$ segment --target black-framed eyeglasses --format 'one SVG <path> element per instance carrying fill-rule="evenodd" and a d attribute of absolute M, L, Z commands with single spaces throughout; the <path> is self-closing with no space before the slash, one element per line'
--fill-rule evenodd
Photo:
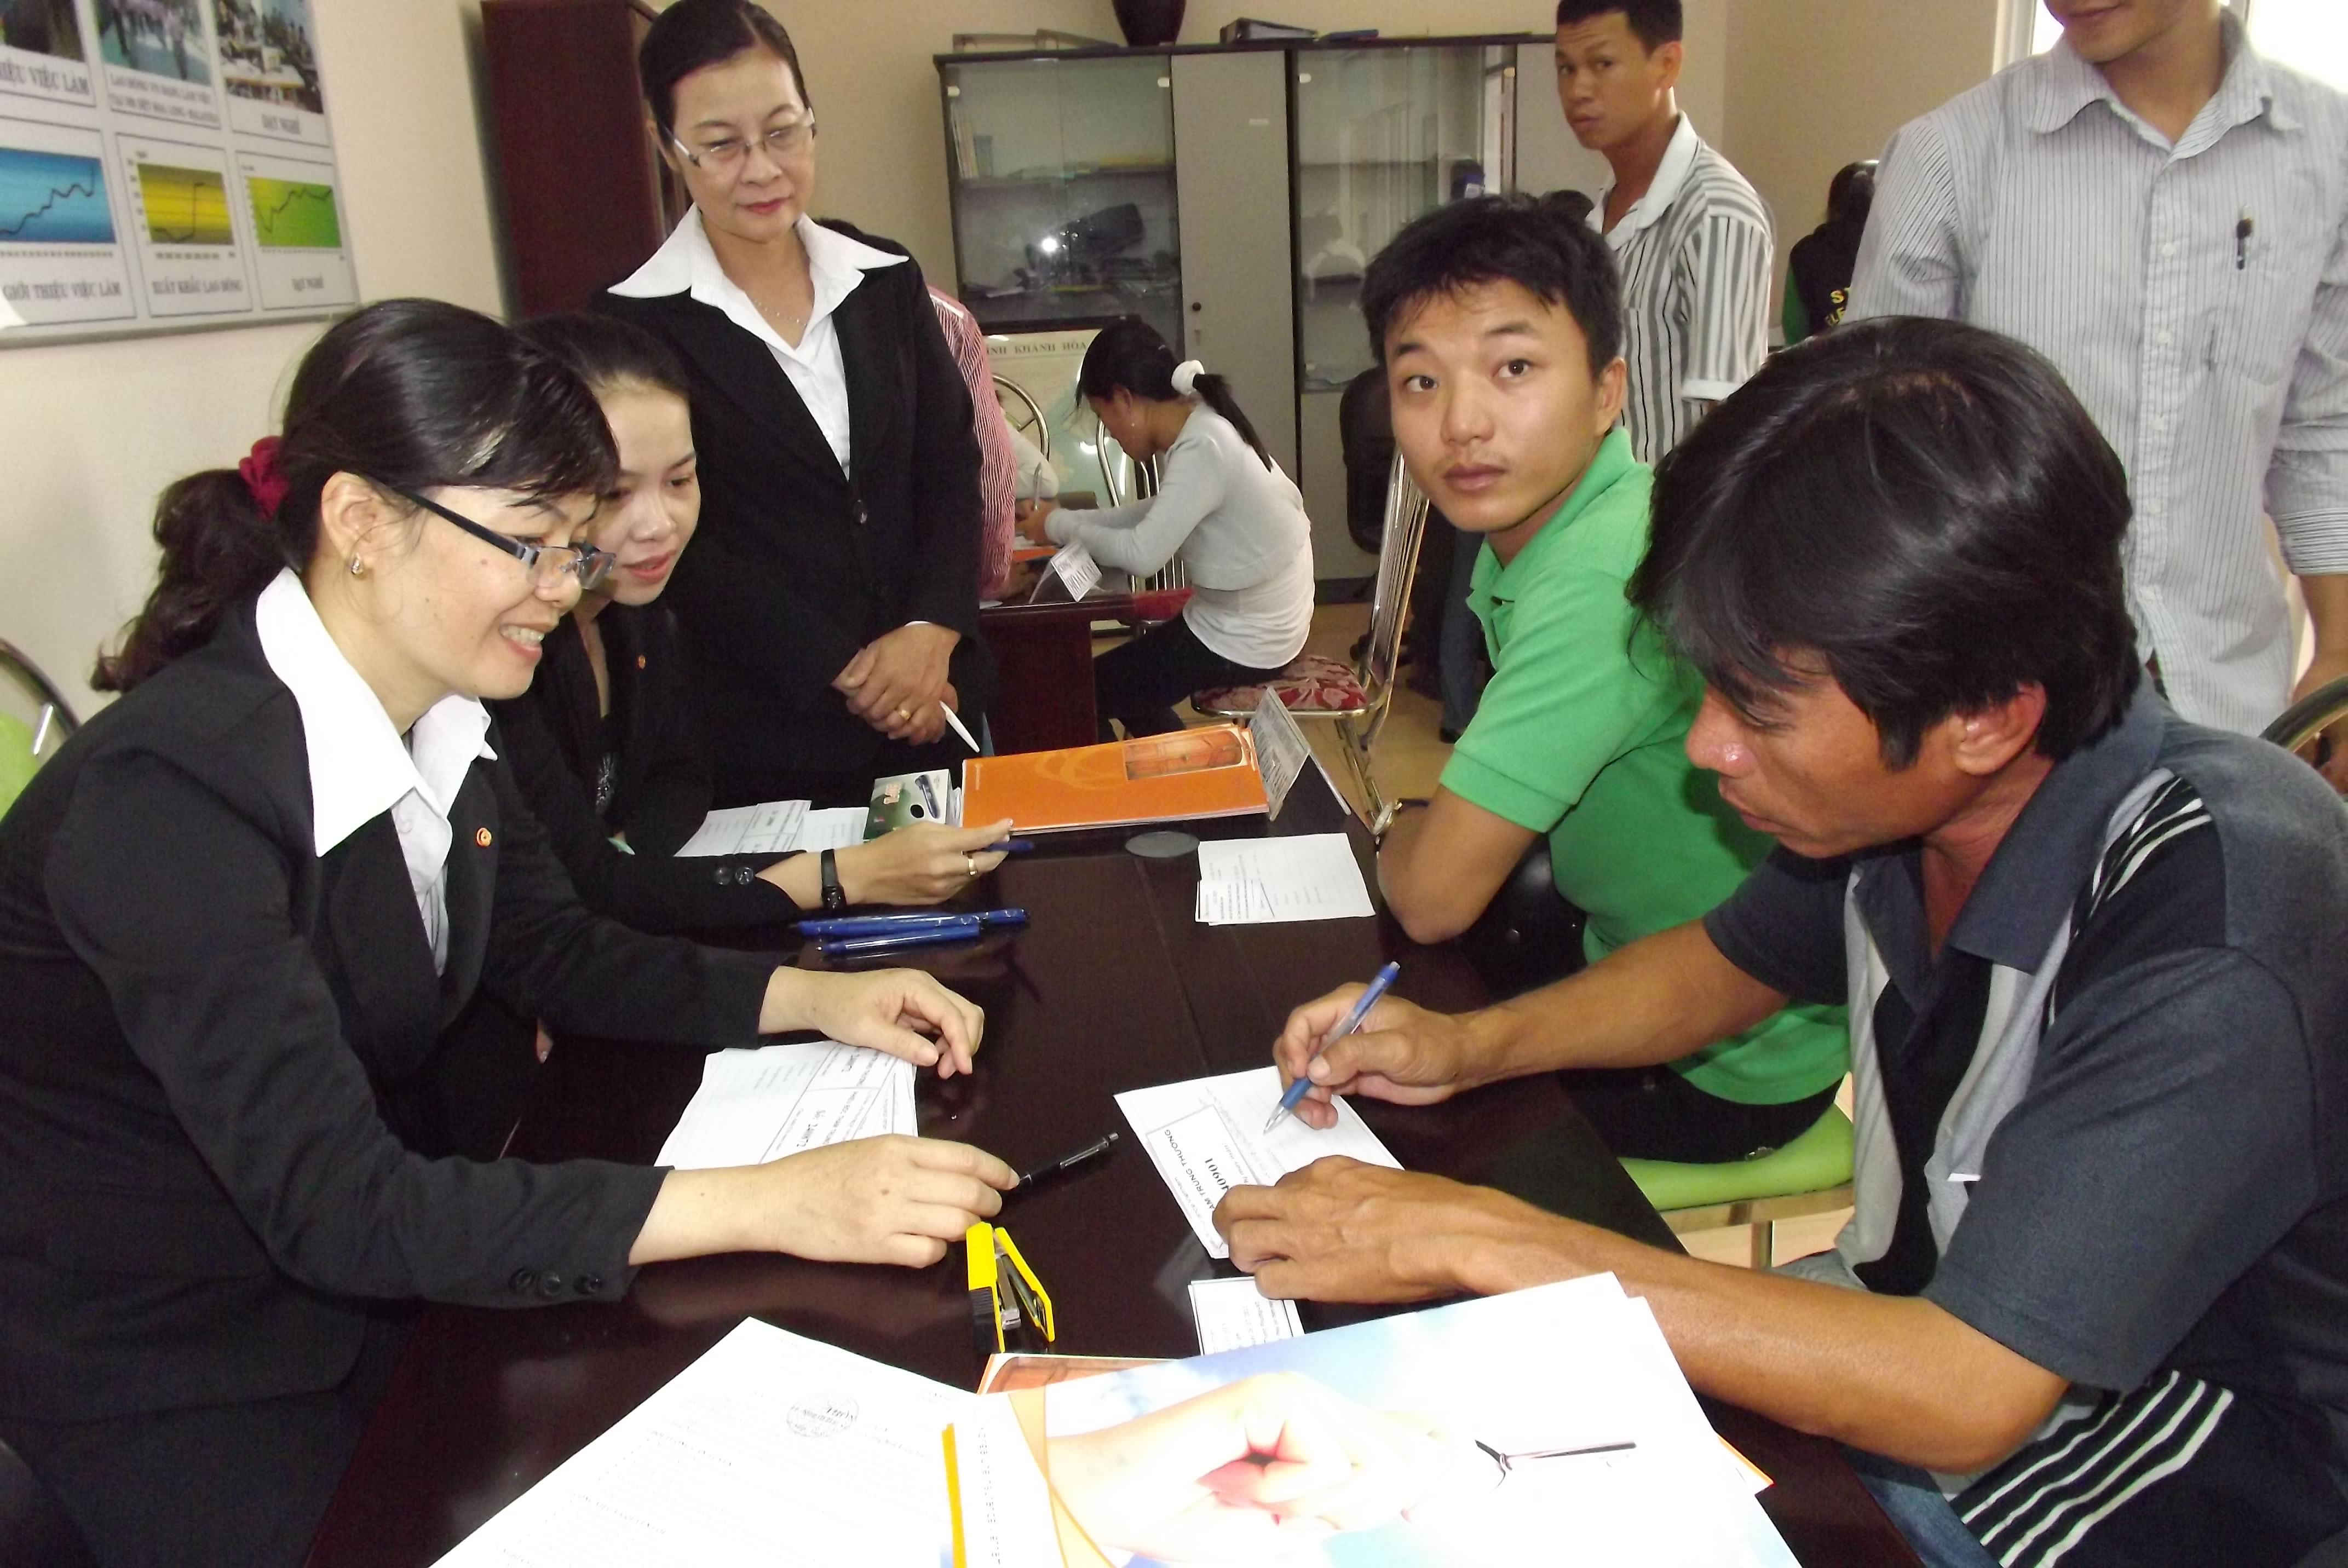
<path fill-rule="evenodd" d="M 695 149 L 672 133 L 670 138 L 681 155 L 697 169 L 729 177 L 738 174 L 746 162 L 753 141 L 764 146 L 770 157 L 779 164 L 799 156 L 810 146 L 817 124 L 811 115 L 772 128 L 755 138 L 728 138 Z"/>
<path fill-rule="evenodd" d="M 554 546 L 528 543 L 483 526 L 418 494 L 386 485 L 390 493 L 440 518 L 476 538 L 520 560 L 535 581 L 547 581 L 564 573 L 575 579 L 582 590 L 596 588 L 608 577 L 617 557 L 587 544 Z"/>

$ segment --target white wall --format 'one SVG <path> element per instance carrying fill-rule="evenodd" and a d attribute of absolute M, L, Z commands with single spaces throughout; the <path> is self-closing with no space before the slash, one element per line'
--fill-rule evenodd
<path fill-rule="evenodd" d="M 157 490 L 182 472 L 233 462 L 273 421 L 286 376 L 317 327 L 288 325 L 0 352 L 0 470 L 10 481 L 0 516 L 0 628 L 79 699 L 94 650 L 144 599 L 154 564 L 147 531 Z M 1842 160 L 1874 150 L 1896 123 L 1986 74 L 1995 0 L 1690 0 L 1683 107 L 1754 179 L 1776 209 L 1787 242 L 1815 220 L 1827 177 Z M 477 99 L 478 0 L 312 0 L 362 295 L 427 294 L 497 311 L 502 295 Z M 906 242 L 933 277 L 953 277 L 935 55 L 957 32 L 1031 32 L 1042 26 L 1115 39 L 1110 0 L 773 0 L 799 43 L 824 128 L 818 207 Z M 1207 42 L 1241 7 L 1318 27 L 1375 26 L 1388 34 L 1546 32 L 1553 8 L 1536 0 L 1231 0 L 1189 6 L 1183 42 Z M 1526 114 L 1556 114 L 1547 82 L 1527 85 Z"/>
<path fill-rule="evenodd" d="M 20 645 L 88 712 L 86 680 L 97 645 L 138 608 L 151 582 L 155 556 L 148 533 L 155 494 L 180 474 L 233 462 L 273 425 L 291 367 L 319 329 L 312 323 L 0 351 L 0 470 L 9 480 L 0 512 L 0 635 Z M 330 122 L 337 147 L 346 220 L 364 297 L 425 293 L 494 312 L 501 302 L 458 15 L 445 0 L 312 0 Z"/>

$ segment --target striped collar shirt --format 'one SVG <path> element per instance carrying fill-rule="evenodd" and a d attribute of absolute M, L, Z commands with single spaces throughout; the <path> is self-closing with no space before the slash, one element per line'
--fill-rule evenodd
<path fill-rule="evenodd" d="M 1768 209 L 1737 169 L 1699 137 L 1687 115 L 1682 115 L 1652 183 L 1611 231 L 1602 231 L 1607 192 L 1601 191 L 1590 221 L 1604 232 L 1622 275 L 1628 387 L 1624 417 L 1636 457 L 1652 465 L 1676 446 L 1713 404 L 1724 399 L 1757 369 L 1765 354 L 1774 249 Z"/>
<path fill-rule="evenodd" d="M 2259 56 L 2230 15 L 2224 21 L 2229 61 L 2219 89 L 2173 145 L 2120 103 L 2103 76 L 2065 45 L 2013 67 L 1903 128 L 1889 146 L 1855 279 L 1849 318 L 1910 313 L 1962 320 L 2009 333 L 2044 353 L 2062 372 L 2127 467 L 2136 515 L 2124 551 L 2141 650 L 2157 658 L 2168 696 L 2190 720 L 2254 733 L 2288 702 L 2296 651 L 2261 510 L 2273 517 L 2286 564 L 2300 574 L 2348 572 L 2348 98 Z"/>

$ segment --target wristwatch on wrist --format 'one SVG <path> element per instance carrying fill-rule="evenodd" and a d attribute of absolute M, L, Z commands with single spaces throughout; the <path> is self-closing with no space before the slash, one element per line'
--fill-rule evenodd
<path fill-rule="evenodd" d="M 819 875 L 823 907 L 828 911 L 839 911 L 848 908 L 848 900 L 838 876 L 836 852 L 833 848 L 825 848 L 819 854 Z"/>
<path fill-rule="evenodd" d="M 1414 807 L 1426 808 L 1432 803 L 1426 797 L 1405 797 L 1386 804 L 1369 825 L 1369 829 L 1375 841 L 1381 841 L 1403 809 Z"/>

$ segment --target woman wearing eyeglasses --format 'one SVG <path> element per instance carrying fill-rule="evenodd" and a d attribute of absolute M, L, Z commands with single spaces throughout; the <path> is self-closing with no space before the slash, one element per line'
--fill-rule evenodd
<path fill-rule="evenodd" d="M 685 364 L 693 393 L 705 524 L 701 544 L 680 563 L 669 597 L 693 657 L 719 805 L 806 796 L 820 806 L 864 803 L 874 775 L 955 765 L 969 753 L 945 726 L 944 703 L 976 734 L 994 673 L 976 634 L 980 459 L 968 393 L 941 333 L 918 269 L 902 250 L 807 213 L 816 180 L 817 127 L 795 49 L 780 24 L 749 0 L 677 0 L 649 26 L 638 61 L 660 153 L 692 198 L 693 209 L 645 266 L 595 302 L 667 343 Z"/>
<path fill-rule="evenodd" d="M 577 376 L 487 317 L 426 301 L 372 305 L 330 329 L 295 374 L 283 429 L 240 466 L 178 481 L 159 505 L 160 584 L 98 680 L 123 693 L 36 775 L 0 825 L 0 1436 L 47 1483 L 104 1565 L 297 1563 L 388 1373 L 414 1301 L 508 1307 L 617 1299 L 644 1262 L 750 1248 L 916 1266 L 932 1262 L 1016 1179 L 998 1160 L 965 1145 L 896 1137 L 842 1143 L 754 1168 L 681 1173 L 588 1161 L 551 1165 L 424 1158 L 407 1141 L 437 1114 L 424 1080 L 443 1025 L 479 989 L 562 1027 L 694 1044 L 802 1028 L 963 1071 L 983 1025 L 978 1009 L 922 974 L 821 975 L 633 932 L 586 913 L 490 747 L 483 697 L 513 697 L 531 681 L 547 631 L 611 561 L 579 538 L 615 466 L 602 415 Z"/>
<path fill-rule="evenodd" d="M 777 924 L 828 904 L 933 905 L 963 890 L 1003 858 L 984 847 L 1009 834 L 1009 821 L 966 829 L 920 824 L 822 855 L 675 857 L 712 803 L 709 770 L 693 709 L 685 650 L 663 595 L 696 535 L 701 510 L 700 467 L 684 372 L 661 342 L 617 319 L 578 313 L 536 318 L 517 330 L 579 374 L 597 398 L 616 443 L 620 472 L 591 526 L 591 541 L 614 557 L 614 568 L 547 637 L 539 676 L 524 695 L 494 704 L 509 760 L 530 804 L 589 907 L 646 931 Z"/>

